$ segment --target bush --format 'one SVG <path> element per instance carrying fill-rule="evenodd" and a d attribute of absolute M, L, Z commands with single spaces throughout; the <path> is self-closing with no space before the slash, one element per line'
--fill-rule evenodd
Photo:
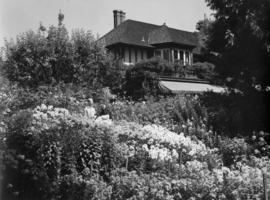
<path fill-rule="evenodd" d="M 175 97 L 161 98 L 157 101 L 151 98 L 146 101 L 139 102 L 125 101 L 117 101 L 110 105 L 108 108 L 113 120 L 121 120 L 134 121 L 143 124 L 158 124 L 169 128 L 175 131 L 180 128 L 179 131 L 183 131 L 182 125 L 190 120 L 194 123 L 195 127 L 202 123 L 203 119 L 207 117 L 204 109 L 196 99 L 196 97 L 190 96 L 177 96 Z"/>
<path fill-rule="evenodd" d="M 211 82 L 215 82 L 215 80 L 217 77 L 217 73 L 215 71 L 215 66 L 213 64 L 205 62 L 202 63 L 198 62 L 199 63 L 194 63 L 192 66 L 192 70 L 194 75 L 195 75 L 200 79 L 207 80 Z"/>
<path fill-rule="evenodd" d="M 59 84 L 54 94 L 53 88 L 45 87 L 38 92 L 33 93 L 40 105 L 30 99 L 19 105 L 18 98 L 27 99 L 27 95 L 17 95 L 18 90 L 10 91 L 10 97 L 3 96 L 3 102 L 7 102 L 7 106 L 1 105 L 5 112 L 2 123 L 0 150 L 1 160 L 4 165 L 2 170 L 4 175 L 3 184 L 3 199 L 57 199 L 202 199 L 250 199 L 254 197 L 262 198 L 263 185 L 261 169 L 270 170 L 270 159 L 264 155 L 256 157 L 254 150 L 262 139 L 255 138 L 255 145 L 249 145 L 245 139 L 221 137 L 207 127 L 207 116 L 197 97 L 193 96 L 179 96 L 172 98 L 162 98 L 158 101 L 149 98 L 146 102 L 116 101 L 112 103 L 107 102 L 107 109 L 113 120 L 107 116 L 99 116 L 93 107 L 104 107 L 100 104 L 87 102 L 88 97 L 96 95 L 89 91 L 85 94 L 75 86 L 70 85 L 65 90 Z M 260 132 L 257 136 L 267 139 L 267 134 Z M 11 105 L 15 105 L 11 111 L 7 112 Z"/>
<path fill-rule="evenodd" d="M 110 186 L 105 182 L 101 180 L 95 176 L 90 179 L 86 178 L 84 178 L 80 175 L 76 174 L 70 174 L 72 175 L 67 175 L 62 178 L 60 185 L 60 192 L 59 199 L 62 200 L 86 200 L 90 199 L 101 200 L 105 200 L 110 199 L 112 191 L 111 186 Z"/>
<path fill-rule="evenodd" d="M 224 165 L 229 167 L 233 164 L 240 160 L 241 160 L 249 154 L 250 154 L 251 147 L 248 145 L 244 139 L 236 138 L 231 139 L 227 138 L 222 138 L 224 139 L 220 140 L 220 150 L 223 157 L 223 159 Z"/>
<path fill-rule="evenodd" d="M 162 94 L 158 86 L 158 76 L 171 76 L 184 77 L 184 68 L 182 65 L 175 63 L 169 63 L 161 59 L 157 58 L 153 58 L 148 60 L 140 62 L 126 72 L 126 81 L 124 89 L 127 96 L 137 99 L 143 98 L 147 95 L 152 95 L 156 96 Z"/>
<path fill-rule="evenodd" d="M 118 151 L 115 147 L 115 142 L 113 136 L 108 128 L 104 127 L 105 120 L 95 122 L 103 125 L 97 126 L 91 122 L 91 119 L 86 120 L 75 114 L 71 114 L 67 109 L 61 108 L 56 108 L 43 104 L 34 109 L 22 110 L 12 115 L 8 121 L 7 127 L 3 134 L 5 139 L 3 153 L 4 154 L 3 163 L 5 167 L 3 172 L 4 176 L 4 180 L 3 187 L 8 189 L 3 191 L 3 197 L 12 199 L 16 198 L 25 199 L 50 199 L 59 197 L 59 188 L 62 184 L 62 178 L 75 173 L 78 174 L 76 178 L 80 177 L 88 179 L 97 176 L 108 180 L 111 171 L 117 164 Z"/>
<path fill-rule="evenodd" d="M 110 87 L 114 90 L 118 90 L 122 83 L 123 75 L 123 68 L 118 62 L 114 62 L 109 55 L 105 53 L 105 49 L 97 45 L 94 37 L 90 31 L 76 30 L 73 31 L 70 38 L 67 30 L 63 24 L 59 22 L 58 26 L 50 26 L 47 31 L 42 25 L 37 32 L 30 31 L 20 34 L 17 38 L 16 42 L 6 42 L 3 52 L 4 52 L 0 59 L 1 61 L 0 72 L 10 81 L 24 87 L 36 88 L 43 85 L 53 85 L 61 83 L 70 83 L 91 86 L 89 87 L 95 88 Z"/>
<path fill-rule="evenodd" d="M 255 131 L 251 134 L 253 135 L 249 137 L 248 142 L 250 143 L 253 153 L 257 156 L 266 156 L 270 157 L 270 134 L 266 132 L 262 131 L 256 132 Z"/>
<path fill-rule="evenodd" d="M 269 95 L 267 92 L 263 92 L 255 90 L 251 90 L 253 91 L 244 94 L 232 92 L 225 94 L 207 93 L 201 97 L 201 101 L 202 105 L 206 108 L 208 114 L 209 124 L 213 126 L 214 130 L 221 134 L 224 134 L 230 136 L 236 136 L 237 134 L 245 136 L 251 135 L 252 131 L 258 131 L 263 130 L 268 131 L 269 129 L 267 121 L 267 105 L 265 101 Z"/>

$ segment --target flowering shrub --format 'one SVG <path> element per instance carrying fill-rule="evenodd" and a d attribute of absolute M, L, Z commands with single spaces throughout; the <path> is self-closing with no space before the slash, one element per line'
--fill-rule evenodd
<path fill-rule="evenodd" d="M 58 194 L 59 188 L 62 184 L 62 178 L 76 172 L 80 176 L 86 177 L 101 176 L 105 179 L 109 176 L 110 171 L 113 169 L 117 162 L 118 154 L 113 136 L 108 128 L 111 122 L 105 115 L 97 118 L 91 118 L 79 113 L 73 113 L 64 108 L 59 108 L 42 104 L 31 110 L 22 111 L 12 116 L 10 122 L 8 123 L 4 142 L 8 149 L 4 153 L 4 163 L 6 168 L 4 172 L 6 181 L 5 185 L 12 185 L 11 190 L 5 190 L 4 197 L 15 198 L 13 193 L 18 194 L 21 199 L 28 199 L 33 198 L 27 195 L 32 195 L 34 199 L 38 196 L 43 196 L 47 198 L 55 198 Z M 19 180 L 24 180 L 25 185 L 34 184 L 36 187 L 23 186 Z M 41 186 L 42 190 L 37 190 Z"/>
<path fill-rule="evenodd" d="M 126 198 L 135 199 L 251 199 L 253 198 L 262 199 L 262 178 L 260 170 L 245 165 L 241 166 L 242 170 L 231 169 L 224 167 L 211 171 L 207 169 L 207 164 L 195 160 L 188 162 L 182 166 L 182 172 L 180 176 L 174 177 L 165 176 L 159 173 L 139 174 L 134 171 L 128 171 L 121 169 L 113 172 L 112 181 L 112 199 L 128 199 Z"/>
<path fill-rule="evenodd" d="M 179 131 L 179 132 L 183 131 L 182 125 L 191 120 L 194 126 L 202 125 L 204 119 L 206 119 L 206 114 L 204 110 L 200 105 L 196 98 L 191 96 L 183 97 L 185 96 L 178 96 L 174 98 L 163 98 L 158 101 L 150 100 L 143 102 L 122 101 L 118 101 L 108 106 L 113 120 L 123 120 L 136 122 L 142 124 L 152 124 L 154 123 L 169 128 L 170 130 Z"/>
<path fill-rule="evenodd" d="M 171 200 L 175 198 L 172 194 L 171 180 L 169 177 L 163 176 L 157 173 L 149 174 L 143 174 L 139 175 L 134 171 L 127 171 L 123 169 L 118 169 L 120 170 L 115 171 L 112 177 L 112 188 L 113 190 L 112 194 L 111 199 L 155 199 L 162 200 L 162 199 Z"/>
<path fill-rule="evenodd" d="M 10 199 L 148 199 L 243 199 L 262 198 L 263 185 L 261 168 L 270 171 L 270 159 L 264 156 L 258 157 L 252 156 L 251 146 L 242 138 L 233 138 L 217 137 L 210 128 L 208 131 L 202 115 L 188 111 L 194 110 L 188 107 L 184 115 L 186 108 L 180 109 L 181 116 L 188 116 L 181 121 L 177 118 L 172 118 L 174 114 L 175 104 L 170 105 L 161 100 L 163 107 L 157 103 L 153 107 L 148 106 L 149 102 L 133 104 L 119 102 L 110 106 L 112 120 L 109 115 L 99 116 L 92 104 L 85 107 L 82 103 L 69 104 L 64 107 L 47 104 L 45 99 L 40 105 L 12 113 L 6 115 L 2 132 L 1 149 L 3 157 L 4 169 L 3 196 Z M 161 111 L 154 115 L 154 108 L 160 107 Z M 146 109 L 152 110 L 153 114 L 147 116 Z M 164 116 L 173 120 L 167 124 Z M 136 111 L 137 107 L 141 111 L 142 116 Z M 72 105 L 76 105 L 78 109 L 73 109 Z M 183 105 L 188 105 L 185 99 Z M 175 102 L 169 98 L 170 103 Z"/>
<path fill-rule="evenodd" d="M 270 157 L 270 143 L 267 143 L 267 141 L 270 141 L 270 134 L 266 132 L 262 131 L 258 131 L 260 132 L 253 132 L 253 136 L 252 134 L 250 141 L 253 151 L 253 153 L 257 156 L 261 155 L 262 156 L 266 156 Z"/>
<path fill-rule="evenodd" d="M 60 189 L 59 199 L 64 200 L 79 200 L 96 199 L 105 200 L 110 199 L 112 192 L 112 188 L 105 182 L 99 179 L 95 176 L 90 179 L 89 179 L 77 174 L 69 174 L 71 175 L 67 175 L 62 178 L 59 191 Z"/>
<path fill-rule="evenodd" d="M 149 125 L 143 126 L 136 124 L 123 122 L 119 125 L 114 128 L 118 135 L 124 142 L 133 141 L 132 150 L 139 146 L 140 146 L 149 153 L 152 158 L 163 160 L 174 160 L 179 158 L 178 152 L 180 151 L 188 156 L 197 157 L 204 157 L 208 152 L 207 147 L 200 141 L 194 141 L 188 136 L 184 136 L 184 133 L 178 134 L 174 133 L 163 127 L 155 125 Z"/>
<path fill-rule="evenodd" d="M 220 146 L 221 152 L 223 157 L 224 165 L 229 166 L 239 160 L 242 160 L 243 157 L 247 156 L 247 155 L 250 151 L 250 147 L 243 138 L 235 138 L 231 139 L 227 138 L 222 138 L 224 139 L 220 140 Z"/>

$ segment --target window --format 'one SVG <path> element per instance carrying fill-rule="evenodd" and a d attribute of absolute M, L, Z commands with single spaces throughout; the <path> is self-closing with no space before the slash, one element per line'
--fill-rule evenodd
<path fill-rule="evenodd" d="M 183 54 L 183 51 L 180 51 L 180 59 L 182 62 L 184 58 Z"/>
<path fill-rule="evenodd" d="M 169 61 L 169 51 L 170 50 L 167 49 L 163 50 L 163 59 Z"/>
<path fill-rule="evenodd" d="M 121 50 L 120 46 L 117 50 L 117 58 L 118 60 L 121 56 Z"/>
<path fill-rule="evenodd" d="M 175 60 L 179 59 L 178 58 L 178 51 L 177 50 L 173 50 L 174 61 Z"/>
<path fill-rule="evenodd" d="M 124 53 L 125 55 L 124 54 L 125 62 L 129 62 L 129 49 L 130 48 L 126 47 L 125 47 L 124 51 L 125 49 Z"/>
<path fill-rule="evenodd" d="M 161 57 L 161 50 L 155 50 L 154 55 L 158 57 Z"/>
<path fill-rule="evenodd" d="M 143 50 L 141 50 L 141 59 L 143 59 Z"/>
<path fill-rule="evenodd" d="M 123 46 L 121 49 L 121 58 L 124 59 L 125 55 L 125 50 Z"/>
<path fill-rule="evenodd" d="M 131 63 L 131 49 L 129 47 L 129 63 Z"/>
<path fill-rule="evenodd" d="M 189 64 L 189 52 L 185 52 L 185 60 L 186 64 Z"/>

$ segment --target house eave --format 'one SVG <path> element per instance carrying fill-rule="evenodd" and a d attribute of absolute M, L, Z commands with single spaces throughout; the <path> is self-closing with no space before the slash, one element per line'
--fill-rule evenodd
<path fill-rule="evenodd" d="M 196 45 L 190 44 L 181 43 L 173 42 L 166 42 L 162 43 L 152 43 L 151 45 L 155 47 L 166 46 L 176 46 L 185 48 L 189 48 L 192 49 L 196 47 Z"/>
<path fill-rule="evenodd" d="M 110 44 L 104 47 L 108 48 L 106 49 L 110 49 L 116 46 L 130 47 L 130 46 L 142 48 L 154 49 L 155 47 L 151 45 L 143 45 L 130 43 L 122 42 L 118 42 Z"/>

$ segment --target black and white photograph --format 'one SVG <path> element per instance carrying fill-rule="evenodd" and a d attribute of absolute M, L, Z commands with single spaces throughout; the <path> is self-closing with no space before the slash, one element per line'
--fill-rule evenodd
<path fill-rule="evenodd" d="M 0 200 L 270 200 L 270 12 L 270 0 L 61 0 L 0 0 Z"/>

